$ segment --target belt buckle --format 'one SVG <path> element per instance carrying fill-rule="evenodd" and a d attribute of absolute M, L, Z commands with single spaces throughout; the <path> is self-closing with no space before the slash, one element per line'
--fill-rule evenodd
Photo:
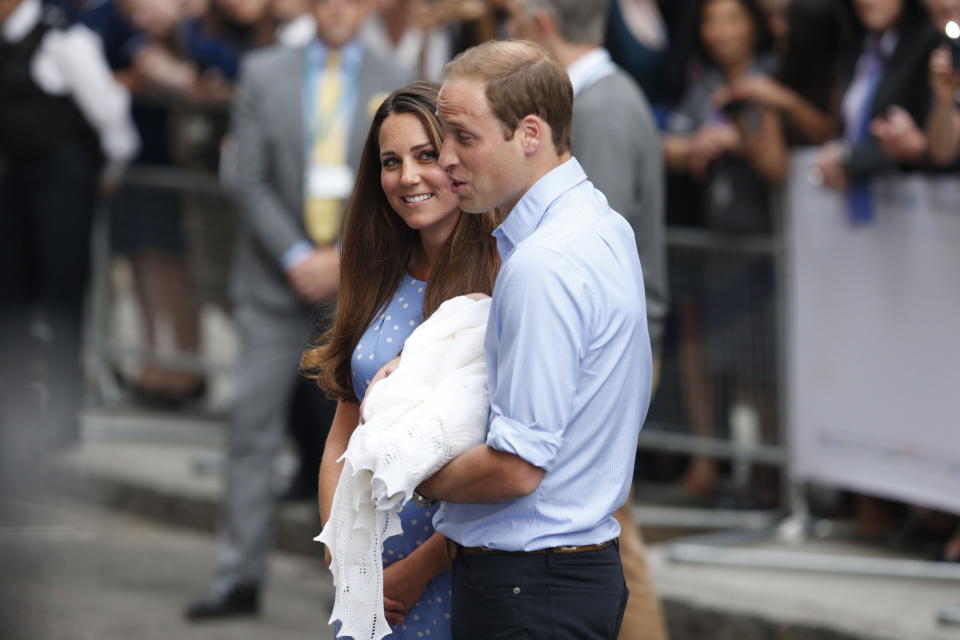
<path fill-rule="evenodd" d="M 563 553 L 569 553 L 576 552 L 581 547 L 577 545 L 567 545 L 565 546 L 559 546 L 554 549 L 557 551 Z"/>

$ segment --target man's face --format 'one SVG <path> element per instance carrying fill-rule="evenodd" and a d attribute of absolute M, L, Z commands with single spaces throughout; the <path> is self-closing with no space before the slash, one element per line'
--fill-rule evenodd
<path fill-rule="evenodd" d="M 313 0 L 317 27 L 317 34 L 324 44 L 332 48 L 340 48 L 355 38 L 370 9 L 370 0 Z"/>
<path fill-rule="evenodd" d="M 285 23 L 290 21 L 309 11 L 310 5 L 309 0 L 271 0 L 270 9 L 273 17 L 281 23 Z"/>
<path fill-rule="evenodd" d="M 499 207 L 505 214 L 510 211 L 522 195 L 527 183 L 529 169 L 524 161 L 525 157 L 518 135 L 513 134 L 509 140 L 505 139 L 505 128 L 491 111 L 485 95 L 485 85 L 482 81 L 463 78 L 455 78 L 444 82 L 438 97 L 438 114 L 443 125 L 444 141 L 440 157 L 440 166 L 447 171 L 453 182 L 453 191 L 459 198 L 461 207 L 465 212 L 480 213 Z"/>
<path fill-rule="evenodd" d="M 868 31 L 882 33 L 894 25 L 902 14 L 904 6 L 904 0 L 854 0 L 853 5 L 859 20 Z"/>

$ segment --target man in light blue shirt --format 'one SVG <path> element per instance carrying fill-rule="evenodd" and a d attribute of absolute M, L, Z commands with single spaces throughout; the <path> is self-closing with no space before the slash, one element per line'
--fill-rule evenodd
<path fill-rule="evenodd" d="M 572 150 L 596 187 L 601 190 L 611 206 L 627 220 L 633 229 L 643 270 L 648 327 L 653 352 L 655 393 L 668 303 L 664 205 L 665 177 L 660 138 L 652 110 L 642 90 L 630 76 L 613 62 L 609 53 L 602 45 L 610 11 L 610 0 L 517 0 L 511 4 L 509 30 L 513 38 L 528 39 L 542 45 L 567 70 L 573 89 Z M 643 539 L 634 514 L 631 496 L 613 515 L 621 525 L 620 552 L 630 596 L 619 635 L 623 640 L 665 640 L 667 636 L 662 609 L 647 567 Z"/>
<path fill-rule="evenodd" d="M 641 269 L 632 228 L 592 185 L 569 150 L 573 92 L 566 71 L 537 46 L 527 42 L 491 42 L 465 52 L 447 66 L 438 104 L 445 135 L 440 162 L 448 171 L 464 211 L 479 212 L 497 207 L 508 215 L 495 234 L 503 262 L 494 293 L 486 341 L 491 400 L 490 426 L 486 443 L 468 451 L 420 486 L 421 499 L 445 500 L 435 519 L 436 529 L 448 537 L 454 562 L 453 629 L 455 638 L 540 637 L 616 638 L 627 595 L 615 542 L 620 528 L 612 514 L 628 497 L 638 434 L 648 409 L 651 381 L 651 357 Z"/>

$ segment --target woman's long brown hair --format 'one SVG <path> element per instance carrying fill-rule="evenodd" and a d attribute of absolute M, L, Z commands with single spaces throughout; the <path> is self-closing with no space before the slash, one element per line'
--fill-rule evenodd
<path fill-rule="evenodd" d="M 351 379 L 351 359 L 354 348 L 369 325 L 395 292 L 407 273 L 407 266 L 412 251 L 420 246 L 420 234 L 407 226 L 389 204 L 380 184 L 381 173 L 379 135 L 383 122 L 393 113 L 411 113 L 419 118 L 438 152 L 442 143 L 439 122 L 435 114 L 439 84 L 420 81 L 403 87 L 389 96 L 376 112 L 362 154 L 356 182 L 346 210 L 341 240 L 339 293 L 334 323 L 301 358 L 301 372 L 337 400 L 357 402 Z M 433 266 L 424 301 L 424 320 L 444 301 L 455 296 L 476 292 L 492 294 L 500 259 L 491 233 L 501 221 L 495 213 L 475 214 L 460 213 L 459 220 Z"/>

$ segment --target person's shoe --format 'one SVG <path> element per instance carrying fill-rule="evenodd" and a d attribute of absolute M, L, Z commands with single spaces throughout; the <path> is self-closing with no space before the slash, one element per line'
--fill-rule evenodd
<path fill-rule="evenodd" d="M 222 618 L 244 616 L 256 616 L 259 612 L 259 587 L 255 585 L 237 585 L 222 594 L 212 593 L 194 602 L 187 607 L 184 614 L 187 619 L 195 621 Z"/>

